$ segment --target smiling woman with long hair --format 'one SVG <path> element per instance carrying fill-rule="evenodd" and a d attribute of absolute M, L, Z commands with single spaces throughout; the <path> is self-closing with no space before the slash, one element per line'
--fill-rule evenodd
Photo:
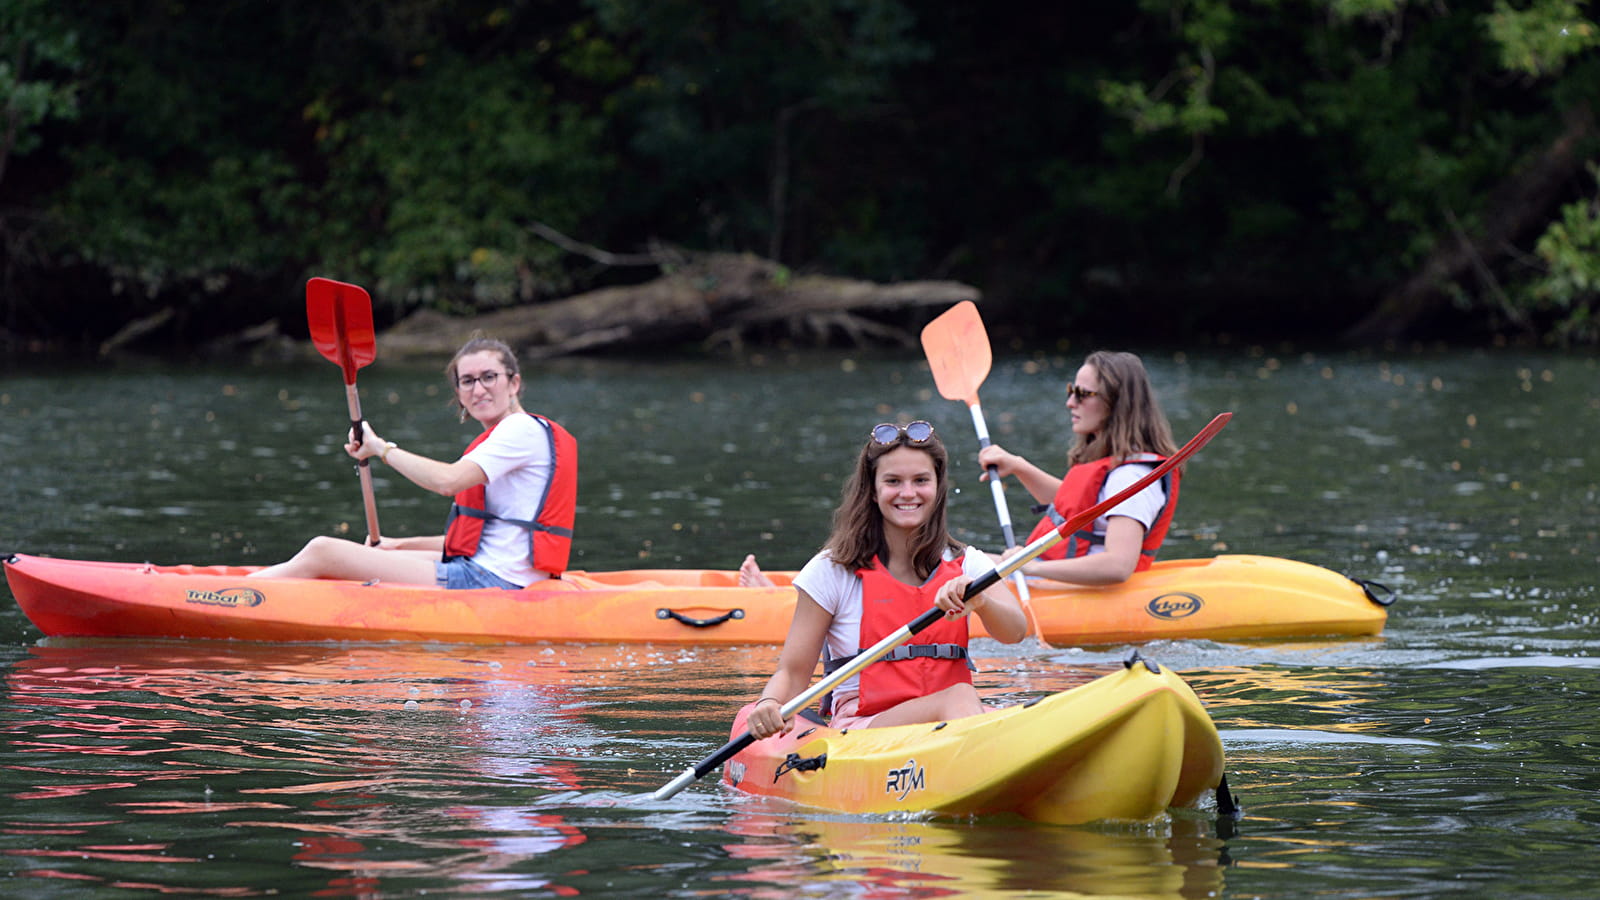
<path fill-rule="evenodd" d="M 831 670 L 936 604 L 947 616 L 838 688 L 830 701 L 834 728 L 857 728 L 947 720 L 982 713 L 967 657 L 968 615 L 976 612 L 993 638 L 1012 644 L 1026 636 L 1027 620 L 1008 587 L 1000 583 L 969 599 L 962 598 L 972 580 L 995 568 L 986 554 L 955 541 L 948 533 L 945 512 L 948 454 L 929 422 L 917 421 L 905 426 L 879 424 L 862 448 L 833 519 L 832 532 L 824 547 L 795 575 L 796 608 L 777 666 L 746 720 L 751 733 L 758 738 L 788 731 L 794 721 L 781 718 L 782 705 L 808 688 L 819 654 Z"/>

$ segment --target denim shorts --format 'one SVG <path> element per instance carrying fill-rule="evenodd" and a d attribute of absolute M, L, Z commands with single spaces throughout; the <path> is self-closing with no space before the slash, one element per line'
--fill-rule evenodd
<path fill-rule="evenodd" d="M 443 589 L 470 589 L 499 588 L 507 590 L 520 590 L 522 587 L 499 577 L 468 557 L 455 557 L 448 561 L 436 562 L 436 582 Z"/>

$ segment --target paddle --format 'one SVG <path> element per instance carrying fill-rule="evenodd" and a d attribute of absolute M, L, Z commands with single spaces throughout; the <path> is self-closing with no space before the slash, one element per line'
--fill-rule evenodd
<path fill-rule="evenodd" d="M 1058 529 L 1041 536 L 991 571 L 972 581 L 963 597 L 969 599 L 991 587 L 1052 546 L 1155 482 L 1200 449 L 1226 425 L 1233 413 L 1225 412 L 1218 415 L 1179 450 L 1134 484 L 1069 519 Z M 781 715 L 787 719 L 888 653 L 900 644 L 934 624 L 944 613 L 934 606 L 868 649 L 851 658 L 849 662 L 782 706 Z M 755 738 L 748 729 L 696 765 L 688 769 L 652 794 L 655 801 L 670 798 L 729 759 L 754 742 Z"/>
<path fill-rule="evenodd" d="M 931 321 L 922 331 L 921 339 L 936 386 L 943 398 L 965 402 L 969 408 L 981 449 L 990 446 L 991 441 L 978 397 L 978 389 L 988 375 L 992 362 L 992 350 L 983 322 L 975 304 L 970 301 L 962 301 Z M 1016 540 L 997 467 L 991 465 L 986 468 L 993 499 L 1007 549 L 1015 548 Z M 1024 576 L 1018 571 L 1015 580 L 1023 607 L 1031 622 L 1034 635 L 1042 639 L 1042 631 L 1032 611 L 1030 593 Z"/>
<path fill-rule="evenodd" d="M 376 348 L 370 297 L 364 289 L 355 285 L 317 277 L 309 280 L 306 287 L 306 304 L 310 335 L 317 349 L 323 356 L 341 367 L 345 385 L 352 431 L 359 439 L 363 428 L 356 379 L 357 369 L 375 360 Z M 369 544 L 376 545 L 379 540 L 378 519 L 368 459 L 360 459 L 358 469 L 365 507 Z"/>

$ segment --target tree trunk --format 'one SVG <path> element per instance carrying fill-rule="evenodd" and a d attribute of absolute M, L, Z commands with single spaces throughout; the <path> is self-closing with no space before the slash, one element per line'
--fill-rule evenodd
<path fill-rule="evenodd" d="M 1435 250 L 1409 279 L 1386 294 L 1377 307 L 1344 334 L 1349 341 L 1370 342 L 1399 339 L 1450 302 L 1446 287 L 1476 274 L 1485 290 L 1497 295 L 1501 294 L 1492 274 L 1493 263 L 1506 256 L 1517 241 L 1549 222 L 1570 180 L 1582 170 L 1584 145 L 1595 136 L 1594 112 L 1588 103 L 1582 103 L 1568 115 L 1566 130 L 1543 151 L 1499 186 L 1486 204 L 1482 231 L 1470 236 L 1457 227 L 1440 240 Z M 1501 299 L 1506 313 L 1515 320 L 1517 314 Z M 1454 224 L 1453 212 L 1445 210 Z"/>
<path fill-rule="evenodd" d="M 915 347 L 915 337 L 860 314 L 864 312 L 888 312 L 915 307 L 946 307 L 962 300 L 979 300 L 979 291 L 967 285 L 946 281 L 907 282 L 886 285 L 826 276 L 790 276 L 782 266 L 749 254 L 707 254 L 648 282 L 632 286 L 605 288 L 557 301 L 456 319 L 431 311 L 415 313 L 382 335 L 385 356 L 451 356 L 476 330 L 506 342 L 525 358 L 538 359 L 596 349 L 692 340 L 738 344 L 751 329 L 784 325 L 796 334 L 807 333 L 822 341 L 836 329 L 859 343 L 870 339 L 889 340 Z"/>

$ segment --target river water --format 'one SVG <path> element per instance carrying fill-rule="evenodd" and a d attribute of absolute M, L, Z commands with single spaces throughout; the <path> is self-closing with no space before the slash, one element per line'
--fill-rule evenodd
<path fill-rule="evenodd" d="M 1171 642 L 1141 648 L 1188 679 L 1221 729 L 1243 821 L 1219 824 L 1213 810 L 1177 811 L 1153 824 L 1051 827 L 1005 818 L 954 821 L 829 815 L 736 796 L 709 779 L 662 803 L 647 795 L 726 740 L 729 720 L 775 664 L 775 649 L 543 645 L 495 647 L 44 639 L 0 589 L 0 872 L 7 897 L 257 896 L 1042 897 L 1594 897 L 1600 829 L 1600 464 L 1600 369 L 1590 357 L 1512 350 L 1315 354 L 1280 348 L 1214 346 L 1198 352 L 1146 355 L 1180 443 L 1224 409 L 1236 418 L 1190 465 L 1167 558 L 1252 553 L 1293 558 L 1389 584 L 1400 595 L 1379 638 L 1259 643 Z M 957 453 L 951 513 L 958 537 L 992 547 L 1000 542 L 966 407 L 939 397 L 918 355 L 877 351 L 544 364 L 528 374 L 527 406 L 563 421 L 583 443 L 576 567 L 733 567 L 751 550 L 772 567 L 798 567 L 822 540 L 841 483 L 870 424 L 927 417 Z M 287 557 L 311 534 L 364 532 L 359 486 L 339 448 L 346 403 L 336 367 L 317 364 L 11 368 L 0 382 L 0 551 L 160 563 L 262 563 Z M 995 440 L 1042 462 L 1065 458 L 1063 386 L 1083 354 L 1000 355 L 981 393 Z M 363 408 L 381 434 L 421 453 L 451 458 L 471 435 L 451 417 L 436 370 L 387 363 L 360 372 Z M 978 685 L 1007 703 L 1066 688 L 1116 665 L 1128 648 L 982 644 Z M 389 535 L 439 531 L 443 502 L 374 467 L 381 527 Z M 1026 499 L 1012 490 L 1012 516 L 1026 523 Z"/>

